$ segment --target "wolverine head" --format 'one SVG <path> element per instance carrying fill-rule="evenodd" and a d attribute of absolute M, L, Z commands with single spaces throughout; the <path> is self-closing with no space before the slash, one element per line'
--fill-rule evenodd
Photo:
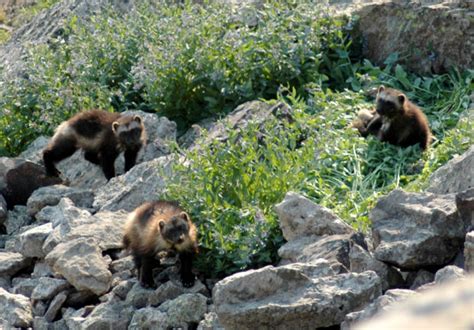
<path fill-rule="evenodd" d="M 379 87 L 376 102 L 376 110 L 379 115 L 389 117 L 395 117 L 404 111 L 404 104 L 406 101 L 406 96 L 402 93 L 396 89 L 386 88 L 383 85 Z"/>
<path fill-rule="evenodd" d="M 137 147 L 143 145 L 144 139 L 145 129 L 140 116 L 136 115 L 134 116 L 122 116 L 116 121 L 112 123 L 112 130 L 122 146 L 126 149 L 130 147 Z"/>
<path fill-rule="evenodd" d="M 188 238 L 190 227 L 190 220 L 189 216 L 186 212 L 182 212 L 173 216 L 169 219 L 165 221 L 160 219 L 159 223 L 160 229 L 161 234 L 166 241 L 172 245 L 177 245 L 181 244 Z"/>

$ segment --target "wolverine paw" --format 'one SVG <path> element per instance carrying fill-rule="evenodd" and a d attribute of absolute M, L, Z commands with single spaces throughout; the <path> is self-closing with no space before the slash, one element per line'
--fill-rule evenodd
<path fill-rule="evenodd" d="M 195 278 L 193 274 L 192 276 L 190 276 L 182 277 L 181 279 L 183 287 L 188 288 L 189 288 L 193 287 L 195 283 Z"/>

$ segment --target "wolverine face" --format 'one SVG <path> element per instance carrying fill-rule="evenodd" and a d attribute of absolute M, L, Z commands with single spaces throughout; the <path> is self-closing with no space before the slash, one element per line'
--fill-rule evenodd
<path fill-rule="evenodd" d="M 178 245 L 183 243 L 187 237 L 189 232 L 189 217 L 187 213 L 183 212 L 178 215 L 174 216 L 167 221 L 159 221 L 160 230 L 161 234 L 166 241 L 172 245 Z"/>
<path fill-rule="evenodd" d="M 120 118 L 112 124 L 112 129 L 114 133 L 117 137 L 120 142 L 120 144 L 126 148 L 129 147 L 134 147 L 141 144 L 141 139 L 143 128 L 142 119 L 138 116 L 126 116 Z"/>
<path fill-rule="evenodd" d="M 376 110 L 379 115 L 389 117 L 394 117 L 398 115 L 403 110 L 403 106 L 406 99 L 405 95 L 396 91 L 392 89 L 387 89 L 383 86 L 380 86 L 378 91 L 376 103 Z"/>

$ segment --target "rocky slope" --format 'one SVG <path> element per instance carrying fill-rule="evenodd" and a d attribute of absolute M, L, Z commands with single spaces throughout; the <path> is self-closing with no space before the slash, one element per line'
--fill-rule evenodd
<path fill-rule="evenodd" d="M 156 274 L 155 280 L 162 284 L 155 290 L 143 289 L 138 285 L 131 257 L 121 252 L 121 232 L 128 212 L 152 196 L 159 198 L 159 193 L 167 183 L 162 176 L 170 174 L 170 164 L 181 161 L 179 157 L 167 151 L 166 145 L 176 140 L 176 125 L 165 118 L 146 114 L 150 143 L 140 156 L 140 163 L 128 172 L 105 183 L 99 169 L 82 160 L 80 152 L 61 164 L 60 168 L 71 185 L 48 185 L 35 190 L 24 205 L 3 205 L 1 223 L 6 233 L 0 241 L 0 320 L 6 326 L 46 329 L 67 328 L 81 329 L 102 328 L 150 328 L 165 329 L 173 327 L 209 329 L 294 328 L 306 329 L 339 325 L 346 329 L 383 311 L 390 314 L 397 301 L 425 300 L 424 292 L 451 280 L 472 281 L 464 272 L 473 269 L 474 189 L 471 180 L 474 175 L 474 145 L 463 155 L 452 160 L 433 174 L 428 193 L 413 193 L 397 190 L 380 199 L 370 215 L 373 224 L 370 236 L 356 232 L 330 211 L 293 192 L 288 192 L 283 201 L 275 206 L 286 242 L 279 250 L 281 264 L 235 274 L 216 283 L 199 281 L 190 289 L 183 288 L 178 278 L 174 259 L 162 260 L 166 268 Z M 221 123 L 211 124 L 204 140 L 190 133 L 186 142 L 189 148 L 197 148 L 210 139 L 226 139 L 226 130 L 245 126 L 250 121 L 264 121 L 275 114 L 281 105 L 271 107 L 260 102 L 249 102 L 239 107 Z M 39 138 L 21 156 L 22 162 L 1 158 L 0 182 L 15 186 L 7 174 L 26 161 L 36 164 L 47 138 Z M 452 308 L 464 309 L 473 300 L 459 301 L 454 297 Z M 447 189 L 441 182 L 455 182 Z"/>

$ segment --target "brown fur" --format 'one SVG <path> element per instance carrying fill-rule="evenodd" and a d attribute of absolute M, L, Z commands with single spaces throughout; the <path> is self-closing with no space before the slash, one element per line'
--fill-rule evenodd
<path fill-rule="evenodd" d="M 52 139 L 43 153 L 43 160 L 49 176 L 59 176 L 59 172 L 54 165 L 58 162 L 69 157 L 78 149 L 84 150 L 84 155 L 85 159 L 93 163 L 101 166 L 107 179 L 115 176 L 115 171 L 114 162 L 120 152 L 124 151 L 125 161 L 125 172 L 135 165 L 138 152 L 144 146 L 146 139 L 146 135 L 145 128 L 139 116 L 126 116 L 101 110 L 92 110 L 83 112 L 77 114 L 67 121 L 63 122 L 57 129 Z"/>
<path fill-rule="evenodd" d="M 153 286 L 152 269 L 160 263 L 155 258 L 159 251 L 173 250 L 178 252 L 181 260 L 181 279 L 184 286 L 188 287 L 194 285 L 194 275 L 191 273 L 193 256 L 198 252 L 197 231 L 188 214 L 181 209 L 177 203 L 166 201 L 154 201 L 145 203 L 132 212 L 125 226 L 123 241 L 124 247 L 133 253 L 138 272 L 138 277 L 141 284 L 146 287 Z"/>
<path fill-rule="evenodd" d="M 410 101 L 401 91 L 380 86 L 378 91 L 375 111 L 359 111 L 358 118 L 354 121 L 352 126 L 357 128 L 363 137 L 371 134 L 376 135 L 379 140 L 390 143 L 397 146 L 406 147 L 417 144 L 424 150 L 428 147 L 431 142 L 431 133 L 427 119 L 422 110 Z"/>

